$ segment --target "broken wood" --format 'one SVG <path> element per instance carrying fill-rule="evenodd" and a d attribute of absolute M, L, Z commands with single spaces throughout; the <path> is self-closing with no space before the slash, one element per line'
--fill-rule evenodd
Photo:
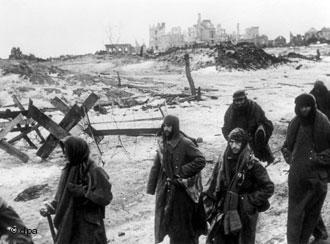
<path fill-rule="evenodd" d="M 279 82 L 277 84 L 286 86 L 290 86 L 294 87 L 303 88 L 303 86 L 301 86 L 293 84 Z"/>
<path fill-rule="evenodd" d="M 29 108 L 30 114 L 28 114 L 42 126 L 46 129 L 54 136 L 58 139 L 62 139 L 70 134 L 50 118 L 46 115 L 44 114 L 37 108 L 33 105 L 30 105 Z"/>
<path fill-rule="evenodd" d="M 24 136 L 28 134 L 40 126 L 39 124 L 35 124 L 37 125 L 32 126 L 34 127 L 22 128 L 22 133 L 19 135 L 9 140 L 8 143 L 14 143 L 14 142 L 19 140 L 23 138 L 24 138 Z"/>
<path fill-rule="evenodd" d="M 118 87 L 121 87 L 121 79 L 118 71 L 116 71 L 117 75 L 118 83 Z"/>
<path fill-rule="evenodd" d="M 13 128 L 23 120 L 24 120 L 24 118 L 22 114 L 19 114 L 18 116 L 8 123 L 8 124 L 0 133 L 0 139 L 3 139 Z"/>
<path fill-rule="evenodd" d="M 191 92 L 191 94 L 195 96 L 196 94 L 196 90 L 193 79 L 192 78 L 190 68 L 190 64 L 189 55 L 187 52 L 184 56 L 185 64 L 186 77 L 187 77 L 189 84 Z"/>
<path fill-rule="evenodd" d="M 95 130 L 94 133 L 97 136 L 118 135 L 135 136 L 137 136 L 156 135 L 159 130 L 159 128 L 138 128 L 136 129 L 121 129 Z"/>
<path fill-rule="evenodd" d="M 91 93 L 84 102 L 81 108 L 78 105 L 74 105 L 64 117 L 60 123 L 59 122 L 59 126 L 63 128 L 67 133 L 76 125 L 77 125 L 84 115 L 84 111 L 82 107 L 85 107 L 86 111 L 88 111 L 92 108 L 99 98 L 96 94 L 92 93 Z M 36 154 L 42 158 L 47 158 L 56 147 L 58 143 L 58 140 L 54 135 L 50 134 L 47 138 L 45 143 L 39 149 Z"/>
<path fill-rule="evenodd" d="M 63 101 L 60 98 L 56 97 L 50 101 L 52 105 L 60 110 L 64 115 L 68 113 L 70 111 L 70 107 Z M 78 124 L 78 125 L 82 131 L 86 133 L 91 137 L 92 137 L 92 135 L 90 131 L 85 131 L 84 126 L 79 123 Z M 98 137 L 95 137 L 95 141 L 98 143 L 102 141 L 105 138 L 102 136 Z"/>
<path fill-rule="evenodd" d="M 25 163 L 28 162 L 29 158 L 30 157 L 26 154 L 20 151 L 10 144 L 3 139 L 1 139 L 0 142 L 0 148 L 5 151 L 9 154 L 16 157 L 21 160 L 21 161 Z"/>

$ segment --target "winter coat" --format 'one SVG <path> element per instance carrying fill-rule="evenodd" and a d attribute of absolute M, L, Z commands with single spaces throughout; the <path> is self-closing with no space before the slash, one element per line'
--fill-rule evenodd
<path fill-rule="evenodd" d="M 256 157 L 263 161 L 271 161 L 272 156 L 268 145 L 264 145 L 264 147 L 257 147 L 254 140 L 255 132 L 261 124 L 264 128 L 267 144 L 269 139 L 272 134 L 273 129 L 273 125 L 271 121 L 267 119 L 263 110 L 257 103 L 247 98 L 247 103 L 244 110 L 240 111 L 235 109 L 233 104 L 230 105 L 225 114 L 224 119 L 224 124 L 222 128 L 222 132 L 226 140 L 228 140 L 228 135 L 233 129 L 238 127 L 244 129 L 248 133 L 251 138 L 250 145 Z"/>
<path fill-rule="evenodd" d="M 329 118 L 330 118 L 330 91 L 328 91 L 327 87 L 323 85 L 319 85 L 317 89 L 314 87 L 311 91 L 310 93 L 315 97 L 317 105 L 317 108 Z"/>
<path fill-rule="evenodd" d="M 328 177 L 330 180 L 330 175 L 328 174 L 330 167 L 330 123 L 326 116 L 318 110 L 316 110 L 315 119 L 312 130 L 312 134 L 313 152 L 317 154 L 314 155 L 317 157 L 313 162 L 313 170 L 311 171 L 308 170 L 306 173 L 310 173 L 309 177 L 320 177 L 320 179 L 324 180 Z M 287 130 L 286 140 L 285 141 L 281 152 L 285 151 L 285 159 L 288 164 L 292 165 L 293 161 L 296 157 L 293 154 L 294 147 L 297 142 L 297 135 L 300 128 L 301 122 L 299 116 L 295 116 L 290 123 Z"/>
<path fill-rule="evenodd" d="M 209 207 L 208 212 L 209 222 L 214 224 L 213 229 L 208 237 L 207 243 L 218 244 L 222 243 L 253 244 L 255 241 L 256 228 L 258 213 L 266 210 L 270 207 L 268 200 L 272 195 L 274 191 L 274 184 L 270 179 L 266 170 L 253 155 L 252 151 L 247 144 L 237 158 L 232 159 L 230 155 L 228 146 L 222 158 L 220 157 L 213 171 L 213 173 L 208 183 L 208 190 L 204 192 L 204 202 L 206 207 Z M 242 226 L 241 230 L 236 234 L 224 235 L 224 218 L 226 214 L 224 207 L 230 183 L 234 175 L 238 175 L 239 179 L 237 188 L 238 200 L 238 205 L 237 209 Z M 238 171 L 238 165 L 243 165 L 242 170 Z M 235 169 L 229 166 L 235 165 Z M 223 214 L 221 218 L 219 215 Z M 220 218 L 215 220 L 218 216 Z M 232 170 L 227 169 L 232 168 Z"/>
<path fill-rule="evenodd" d="M 288 180 L 289 190 L 287 236 L 288 244 L 304 244 L 308 243 L 309 239 L 318 223 L 322 208 L 327 192 L 327 181 L 329 176 L 330 160 L 330 124 L 326 116 L 318 110 L 315 110 L 315 116 L 312 124 L 304 125 L 303 124 L 299 115 L 299 109 L 296 109 L 297 116 L 291 121 L 288 127 L 286 138 L 282 151 L 286 162 L 290 164 L 290 168 Z"/>
<path fill-rule="evenodd" d="M 87 164 L 87 169 L 81 169 L 82 165 L 73 166 L 67 165 L 63 170 L 54 202 L 53 200 L 51 204 L 55 210 L 54 225 L 57 229 L 57 233 L 55 243 L 58 244 L 103 244 L 107 243 L 103 219 L 104 219 L 105 210 L 105 206 L 109 204 L 112 200 L 111 185 L 109 181 L 109 177 L 105 171 L 91 160 L 89 160 Z M 83 197 L 74 197 L 68 190 L 68 183 L 73 183 L 75 184 L 82 183 L 86 191 Z M 83 170 L 85 173 L 81 173 Z"/>
<path fill-rule="evenodd" d="M 160 147 L 156 155 L 152 168 L 151 168 L 147 185 L 147 193 L 152 195 L 156 193 L 155 224 L 155 243 L 159 243 L 163 241 L 164 237 L 168 234 L 171 239 L 184 241 L 191 240 L 206 232 L 206 225 L 204 211 L 202 204 L 199 200 L 202 189 L 200 172 L 205 167 L 205 158 L 192 141 L 181 134 L 180 134 L 168 142 L 168 146 L 171 151 L 171 155 L 169 163 L 173 170 L 173 175 L 180 177 L 180 185 L 176 185 L 173 189 L 167 180 L 168 177 L 165 172 L 163 149 L 163 142 L 160 142 Z M 170 203 L 168 200 L 171 188 L 173 190 L 172 194 L 173 199 Z M 166 211 L 171 208 L 171 211 Z"/>
<path fill-rule="evenodd" d="M 11 241 L 24 244 L 33 244 L 32 240 L 31 235 L 27 233 L 27 228 L 14 209 L 6 203 L 6 201 L 0 197 L 0 239 L 3 235 L 7 235 L 9 243 L 12 243 L 9 241 Z"/>

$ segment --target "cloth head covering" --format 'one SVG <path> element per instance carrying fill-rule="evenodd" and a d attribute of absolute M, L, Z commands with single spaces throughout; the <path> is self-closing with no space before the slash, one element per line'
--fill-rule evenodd
<path fill-rule="evenodd" d="M 316 112 L 316 102 L 315 97 L 311 94 L 304 93 L 296 97 L 295 102 L 295 111 L 296 115 L 300 117 L 301 120 L 303 125 L 312 124 L 314 121 L 315 116 Z M 311 111 L 307 118 L 302 116 L 301 115 L 300 108 L 307 106 L 311 107 Z"/>
<path fill-rule="evenodd" d="M 246 94 L 245 90 L 239 90 L 235 92 L 234 91 L 233 98 L 235 101 L 235 98 L 246 98 L 247 97 Z"/>
<path fill-rule="evenodd" d="M 228 137 L 228 141 L 233 140 L 241 142 L 244 144 L 247 143 L 248 140 L 246 132 L 241 128 L 236 128 L 234 129 L 230 132 Z"/>
<path fill-rule="evenodd" d="M 170 138 L 172 138 L 178 136 L 180 132 L 179 122 L 179 118 L 173 115 L 167 115 L 164 119 L 162 126 L 162 133 L 164 128 L 165 124 L 171 126 L 172 126 L 172 132 L 170 136 Z"/>
<path fill-rule="evenodd" d="M 63 152 L 67 157 L 69 161 L 70 165 L 78 165 L 84 163 L 82 162 L 87 162 L 89 157 L 90 151 L 89 147 L 86 141 L 81 138 L 72 136 L 68 136 L 61 140 L 60 141 L 60 145 L 63 151 Z"/>

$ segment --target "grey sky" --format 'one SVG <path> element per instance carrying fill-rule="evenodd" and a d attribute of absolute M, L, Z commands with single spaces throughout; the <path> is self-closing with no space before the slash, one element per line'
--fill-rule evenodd
<path fill-rule="evenodd" d="M 108 41 L 109 26 L 111 26 L 113 41 L 126 42 L 134 44 L 136 39 L 139 43 L 144 42 L 148 45 L 149 31 L 149 26 L 158 22 L 165 22 L 167 31 L 174 26 L 181 26 L 184 30 L 196 22 L 198 13 L 202 13 L 202 18 L 209 19 L 215 24 L 221 24 L 230 33 L 235 30 L 237 21 L 241 27 L 241 33 L 247 27 L 254 25 L 260 26 L 260 34 L 267 34 L 271 39 L 281 34 L 288 38 L 290 30 L 294 33 L 303 33 L 311 27 L 319 29 L 325 26 L 330 27 L 330 0 L 324 0 L 181 0 L 73 0 L 0 0 L 0 58 L 7 58 L 12 46 L 18 46 L 27 54 L 31 53 L 42 57 L 57 56 L 63 54 L 76 54 L 93 53 L 97 50 L 104 49 L 104 44 Z"/>

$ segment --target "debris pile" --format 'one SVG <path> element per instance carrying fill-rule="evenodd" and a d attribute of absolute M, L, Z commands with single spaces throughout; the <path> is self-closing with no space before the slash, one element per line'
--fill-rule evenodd
<path fill-rule="evenodd" d="M 216 63 L 217 67 L 222 67 L 230 69 L 236 69 L 251 70 L 264 69 L 276 64 L 279 64 L 289 62 L 287 59 L 280 57 L 276 57 L 267 53 L 262 49 L 257 47 L 253 44 L 249 43 L 241 43 L 234 45 L 230 43 L 225 43 L 227 44 L 222 44 L 217 46 L 217 52 Z"/>
<path fill-rule="evenodd" d="M 53 76 L 62 76 L 65 72 L 65 71 L 57 67 L 53 66 L 48 66 L 44 64 L 38 63 L 28 63 L 24 61 L 20 61 L 22 62 L 11 62 L 5 63 L 7 64 L 2 67 L 3 73 L 2 71 L 3 75 L 12 74 L 17 74 L 25 79 L 29 79 L 33 84 L 54 84 L 55 82 L 53 78 Z"/>
<path fill-rule="evenodd" d="M 272 65 L 289 62 L 290 61 L 282 57 L 278 57 L 268 54 L 262 49 L 257 47 L 253 44 L 244 42 L 236 45 L 229 43 L 224 43 L 214 46 L 207 46 L 196 49 L 191 48 L 183 49 L 175 49 L 171 52 L 167 52 L 164 54 L 160 54 L 157 60 L 169 62 L 181 66 L 185 64 L 183 56 L 188 53 L 191 58 L 191 63 L 192 69 L 197 69 L 215 65 L 219 68 L 222 67 L 227 69 L 250 70 L 254 70 L 267 68 Z"/>

